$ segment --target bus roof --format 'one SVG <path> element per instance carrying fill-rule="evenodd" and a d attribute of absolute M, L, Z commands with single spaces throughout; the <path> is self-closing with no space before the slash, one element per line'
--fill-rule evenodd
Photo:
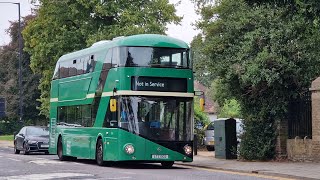
<path fill-rule="evenodd" d="M 85 49 L 66 54 L 62 56 L 59 60 L 60 61 L 68 60 L 74 58 L 75 58 L 86 55 L 87 54 L 94 53 L 111 47 L 124 46 L 134 46 L 155 47 L 180 48 L 189 48 L 189 47 L 185 42 L 175 38 L 169 37 L 164 35 L 154 34 L 137 34 L 139 35 L 135 35 L 123 37 L 119 37 L 115 38 L 111 41 L 107 41 L 105 40 L 92 45 L 92 46 Z"/>

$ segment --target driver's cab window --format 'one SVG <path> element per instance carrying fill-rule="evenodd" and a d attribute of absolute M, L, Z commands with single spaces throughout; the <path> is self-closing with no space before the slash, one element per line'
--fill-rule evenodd
<path fill-rule="evenodd" d="M 110 99 L 109 102 L 105 117 L 103 125 L 103 127 L 114 128 L 118 127 L 118 120 L 117 115 L 118 111 L 114 112 L 111 112 L 110 107 Z"/>

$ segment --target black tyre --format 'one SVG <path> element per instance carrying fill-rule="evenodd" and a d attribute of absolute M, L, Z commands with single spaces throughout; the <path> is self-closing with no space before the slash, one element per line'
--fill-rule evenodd
<path fill-rule="evenodd" d="M 162 167 L 167 169 L 168 168 L 172 168 L 172 167 L 174 163 L 174 161 L 163 161 L 165 162 L 161 162 Z"/>
<path fill-rule="evenodd" d="M 104 166 L 105 164 L 105 163 L 103 159 L 103 144 L 102 139 L 98 139 L 98 141 L 96 147 L 96 161 L 99 166 Z"/>
<path fill-rule="evenodd" d="M 57 147 L 57 151 L 58 157 L 60 161 L 66 161 L 68 159 L 66 155 L 65 157 L 63 154 L 63 148 L 62 139 L 63 138 L 59 137 Z"/>
<path fill-rule="evenodd" d="M 207 150 L 210 151 L 214 151 L 215 149 L 215 147 L 213 146 L 206 146 Z"/>
<path fill-rule="evenodd" d="M 14 153 L 16 154 L 20 154 L 20 150 L 18 150 L 16 146 L 16 141 L 14 144 Z"/>
<path fill-rule="evenodd" d="M 27 144 L 25 142 L 23 145 L 24 155 L 28 155 L 29 153 L 29 148 Z"/>

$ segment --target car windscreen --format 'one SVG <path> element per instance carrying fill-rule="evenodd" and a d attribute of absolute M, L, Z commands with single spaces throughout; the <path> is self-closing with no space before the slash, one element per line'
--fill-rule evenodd
<path fill-rule="evenodd" d="M 214 130 L 214 123 L 212 122 L 208 125 L 207 130 Z"/>
<path fill-rule="evenodd" d="M 49 135 L 49 132 L 47 128 L 35 127 L 28 127 L 26 130 L 26 134 L 30 136 L 30 135 L 33 136 L 44 136 Z"/>

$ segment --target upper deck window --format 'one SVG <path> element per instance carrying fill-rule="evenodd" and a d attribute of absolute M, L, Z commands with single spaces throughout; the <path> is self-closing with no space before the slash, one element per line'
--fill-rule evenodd
<path fill-rule="evenodd" d="M 54 73 L 53 79 L 60 79 L 75 76 L 88 73 L 92 73 L 94 70 L 94 69 L 96 62 L 94 55 L 89 55 L 91 56 L 86 56 L 75 59 L 71 59 L 57 63 L 56 66 Z"/>
<path fill-rule="evenodd" d="M 173 48 L 169 48 L 147 47 L 118 47 L 119 49 L 118 53 L 119 61 L 120 66 L 131 67 L 149 67 L 180 68 L 191 68 L 189 57 L 189 49 Z"/>

